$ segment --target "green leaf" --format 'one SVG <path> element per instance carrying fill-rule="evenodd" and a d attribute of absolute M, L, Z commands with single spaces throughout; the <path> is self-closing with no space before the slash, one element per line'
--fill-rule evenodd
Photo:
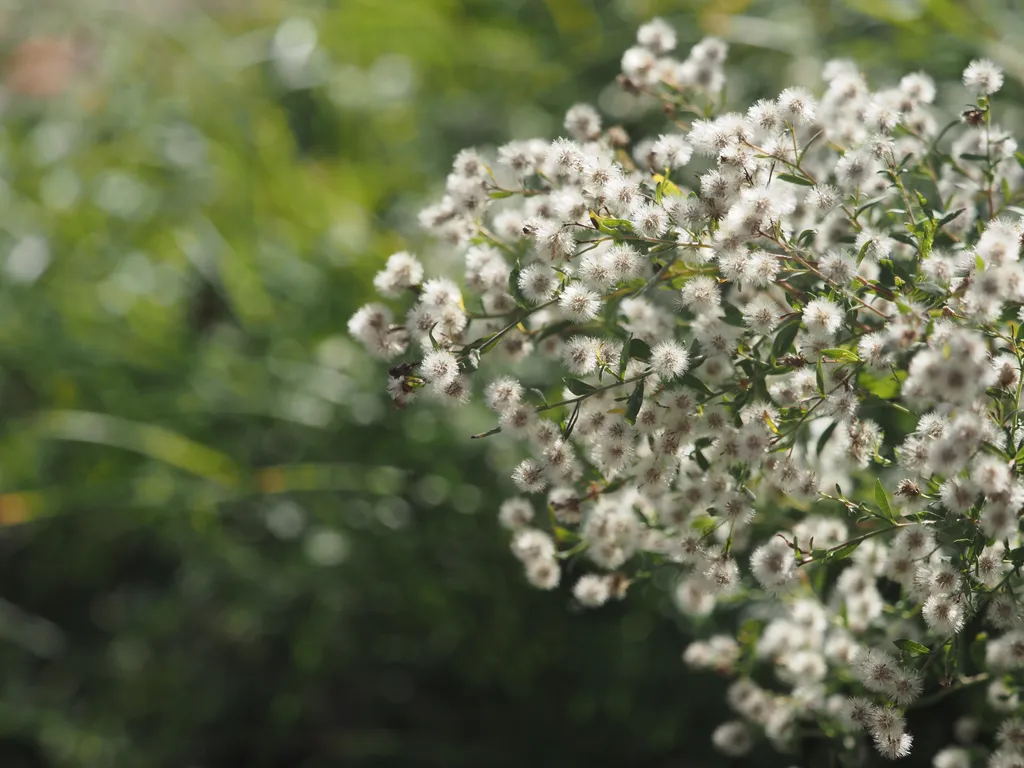
<path fill-rule="evenodd" d="M 592 385 L 575 378 L 564 378 L 563 380 L 566 386 L 572 394 L 579 396 L 587 395 L 595 391 L 595 387 Z"/>
<path fill-rule="evenodd" d="M 772 358 L 776 359 L 785 355 L 791 347 L 800 327 L 800 317 L 794 317 L 782 325 L 778 330 L 772 346 Z"/>
<path fill-rule="evenodd" d="M 730 302 L 724 305 L 721 319 L 728 324 L 737 327 L 747 328 L 742 311 Z"/>
<path fill-rule="evenodd" d="M 917 642 L 906 638 L 893 640 L 894 645 L 901 650 L 917 655 L 928 654 L 932 653 L 928 647 Z"/>
<path fill-rule="evenodd" d="M 682 384 L 696 391 L 706 395 L 711 395 L 712 391 L 706 384 L 696 377 L 691 374 L 687 373 L 676 378 Z"/>
<path fill-rule="evenodd" d="M 620 353 L 619 373 L 620 379 L 624 375 L 629 359 L 637 359 L 645 362 L 650 360 L 651 350 L 648 344 L 642 340 L 633 338 L 630 334 L 623 343 Z"/>
<path fill-rule="evenodd" d="M 982 155 L 973 153 L 964 153 L 959 156 L 961 159 L 973 161 L 987 162 L 989 159 L 986 155 Z"/>
<path fill-rule="evenodd" d="M 47 439 L 85 442 L 115 447 L 134 452 L 223 486 L 238 487 L 242 474 L 240 468 L 229 455 L 177 433 L 153 424 L 139 422 L 99 413 L 73 410 L 55 410 L 42 413 L 35 424 L 35 433 Z"/>
<path fill-rule="evenodd" d="M 707 459 L 700 450 L 696 450 L 690 455 L 698 465 L 702 471 L 706 472 L 710 468 L 710 464 Z"/>
<path fill-rule="evenodd" d="M 856 542 L 852 542 L 836 550 L 830 551 L 826 559 L 833 561 L 846 559 L 855 551 L 861 542 L 857 540 Z"/>
<path fill-rule="evenodd" d="M 551 336 L 556 335 L 562 331 L 574 326 L 574 321 L 562 321 L 545 327 L 534 339 L 535 344 Z"/>
<path fill-rule="evenodd" d="M 914 287 L 921 292 L 934 296 L 940 297 L 944 297 L 949 293 L 948 289 L 936 283 L 928 281 L 918 281 Z"/>
<path fill-rule="evenodd" d="M 886 200 L 888 196 L 884 195 L 870 199 L 854 210 L 854 218 L 856 218 L 864 212 Z M 854 238 L 851 236 L 850 242 L 853 242 Z"/>
<path fill-rule="evenodd" d="M 690 526 L 703 536 L 707 536 L 713 532 L 717 526 L 718 522 L 715 518 L 705 513 L 690 521 Z"/>
<path fill-rule="evenodd" d="M 839 362 L 860 362 L 859 356 L 851 350 L 843 348 L 831 348 L 822 350 L 821 355 L 829 357 Z"/>
<path fill-rule="evenodd" d="M 629 397 L 626 408 L 625 417 L 628 423 L 632 425 L 636 423 L 636 418 L 643 403 L 645 379 L 640 379 L 631 395 Z"/>
<path fill-rule="evenodd" d="M 776 178 L 783 181 L 802 186 L 812 187 L 815 184 L 807 178 L 791 174 L 787 174 L 778 174 Z"/>
<path fill-rule="evenodd" d="M 553 530 L 557 542 L 561 543 L 575 541 L 579 536 L 569 529 L 559 526 L 555 526 Z"/>
<path fill-rule="evenodd" d="M 928 218 L 932 218 L 931 210 L 927 199 L 920 191 L 915 189 L 914 192 L 918 202 L 921 207 L 925 212 Z M 901 163 L 901 166 L 910 156 L 909 154 Z"/>
<path fill-rule="evenodd" d="M 817 442 L 816 447 L 816 454 L 820 456 L 823 450 L 825 445 L 834 432 L 838 425 L 838 422 L 832 422 L 822 433 Z"/>
<path fill-rule="evenodd" d="M 1018 162 L 1021 166 L 1023 169 L 1024 167 L 1024 155 L 1023 153 L 1019 151 L 1015 153 L 1015 156 Z"/>
<path fill-rule="evenodd" d="M 646 362 L 650 360 L 651 352 L 650 346 L 644 341 L 640 339 L 633 338 L 628 342 L 629 358 L 636 359 Z"/>
<path fill-rule="evenodd" d="M 899 232 L 889 232 L 889 237 L 902 243 L 915 247 L 917 247 L 917 242 L 913 238 L 906 234 Z"/>
<path fill-rule="evenodd" d="M 1024 545 L 1010 550 L 1007 554 L 1011 561 L 1014 567 L 1019 568 L 1024 565 Z"/>
<path fill-rule="evenodd" d="M 876 478 L 874 490 L 875 501 L 880 508 L 884 516 L 891 521 L 895 521 L 895 517 L 887 496 L 885 489 L 880 480 Z"/>
<path fill-rule="evenodd" d="M 630 356 L 630 343 L 632 339 L 632 334 L 630 334 L 624 341 L 620 351 L 620 355 L 618 375 L 620 379 L 623 378 Z"/>
<path fill-rule="evenodd" d="M 511 197 L 514 193 L 513 191 L 505 190 L 497 190 L 489 192 L 489 197 L 492 199 L 499 199 Z"/>
<path fill-rule="evenodd" d="M 627 220 L 601 217 L 596 213 L 590 210 L 589 215 L 591 221 L 598 230 L 603 233 L 615 237 L 619 237 L 624 233 L 632 233 L 632 224 Z"/>
<path fill-rule="evenodd" d="M 801 246 L 805 246 L 809 244 L 817 233 L 817 230 L 811 229 L 806 229 L 801 232 L 797 239 L 797 244 Z"/>
<path fill-rule="evenodd" d="M 508 287 L 509 293 L 513 298 L 518 306 L 522 308 L 529 308 L 529 304 L 522 292 L 519 284 L 519 280 L 521 272 L 521 265 L 517 262 L 509 273 Z"/>
<path fill-rule="evenodd" d="M 936 228 L 937 229 L 951 222 L 960 216 L 966 209 L 964 208 L 960 208 L 943 216 L 938 222 Z"/>
<path fill-rule="evenodd" d="M 906 376 L 905 371 L 899 371 L 897 375 L 899 381 L 895 380 L 892 375 L 884 376 L 877 376 L 867 372 L 862 371 L 858 378 L 858 386 L 865 388 L 872 394 L 882 400 L 891 400 L 897 398 L 900 392 L 900 383 Z"/>
<path fill-rule="evenodd" d="M 826 397 L 825 382 L 823 368 L 823 357 L 819 355 L 816 366 L 816 382 L 819 393 L 822 397 Z"/>

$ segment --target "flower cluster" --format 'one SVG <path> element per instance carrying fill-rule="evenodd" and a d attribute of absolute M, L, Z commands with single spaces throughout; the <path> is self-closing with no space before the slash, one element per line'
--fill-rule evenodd
<path fill-rule="evenodd" d="M 367 305 L 352 318 L 349 329 L 376 355 L 393 361 L 388 387 L 398 407 L 422 395 L 450 405 L 465 403 L 478 388 L 495 417 L 494 429 L 524 452 L 510 476 L 520 494 L 501 503 L 499 517 L 533 586 L 555 589 L 568 559 L 589 564 L 571 587 L 578 603 L 593 608 L 625 595 L 631 583 L 667 569 L 676 581 L 675 603 L 693 622 L 717 612 L 735 630 L 692 642 L 685 663 L 737 676 L 727 698 L 737 716 L 711 737 L 725 754 L 743 754 L 764 737 L 782 751 L 794 748 L 802 724 L 813 724 L 842 752 L 866 740 L 885 758 L 905 757 L 913 747 L 905 710 L 968 686 L 987 685 L 993 711 L 1015 711 L 1024 668 L 1024 621 L 1014 592 L 1024 558 L 1017 519 L 1024 503 L 1021 411 L 1024 273 L 1021 261 L 1023 175 L 1014 140 L 994 122 L 992 98 L 1004 76 L 991 61 L 974 61 L 962 79 L 975 104 L 943 126 L 935 116 L 936 85 L 925 73 L 908 74 L 893 86 L 873 91 L 851 61 L 827 63 L 822 96 L 793 87 L 740 113 L 723 111 L 725 43 L 704 39 L 683 60 L 671 56 L 677 36 L 665 22 L 653 21 L 623 57 L 620 84 L 669 116 L 667 131 L 636 142 L 587 104 L 572 106 L 565 118 L 566 139 L 515 141 L 490 154 L 466 149 L 456 157 L 442 200 L 420 213 L 423 227 L 465 256 L 464 280 L 430 277 L 410 253 L 393 254 L 374 284 L 392 303 Z M 1024 724 L 1009 718 L 999 730 L 992 766 L 1024 764 Z M 936 766 L 963 765 L 964 747 L 951 747 L 936 756 Z"/>

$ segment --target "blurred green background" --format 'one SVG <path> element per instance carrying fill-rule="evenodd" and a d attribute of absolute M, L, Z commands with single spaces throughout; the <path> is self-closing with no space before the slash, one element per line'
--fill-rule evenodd
<path fill-rule="evenodd" d="M 435 265 L 452 257 L 417 232 L 416 213 L 438 191 L 453 155 L 464 146 L 555 134 L 569 105 L 590 100 L 614 116 L 622 97 L 611 84 L 639 23 L 659 13 L 677 26 L 683 50 L 708 33 L 730 41 L 729 98 L 736 107 L 797 82 L 813 85 L 826 58 L 853 56 L 880 86 L 915 68 L 954 82 L 968 58 L 983 52 L 1006 66 L 1016 94 L 1023 60 L 1011 41 L 1023 26 L 1013 2 L 658 0 L 133 0 L 5 0 L 0 12 L 0 766 L 386 766 L 721 765 L 709 747 L 709 733 L 725 716 L 721 680 L 685 671 L 679 657 L 687 638 L 712 631 L 678 618 L 662 582 L 634 590 L 627 601 L 592 614 L 573 610 L 566 590 L 542 594 L 527 588 L 494 516 L 509 489 L 501 446 L 467 441 L 489 419 L 471 408 L 453 418 L 424 406 L 393 414 L 383 391 L 384 371 L 345 336 L 346 319 L 372 295 L 371 277 L 391 252 L 408 248 Z M 917 729 L 918 741 L 940 746 L 946 736 Z M 812 764 L 813 746 L 781 763 Z"/>

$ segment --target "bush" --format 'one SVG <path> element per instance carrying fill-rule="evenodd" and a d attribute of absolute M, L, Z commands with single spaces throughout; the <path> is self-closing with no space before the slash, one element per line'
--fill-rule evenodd
<path fill-rule="evenodd" d="M 349 332 L 391 365 L 387 388 L 399 409 L 424 396 L 458 408 L 476 394 L 475 382 L 487 371 L 483 398 L 498 424 L 474 437 L 511 440 L 526 457 L 510 473 L 519 493 L 496 509 L 529 582 L 554 590 L 570 568 L 576 604 L 592 609 L 625 597 L 636 583 L 669 573 L 680 610 L 696 621 L 724 609 L 683 655 L 689 666 L 736 675 L 726 697 L 738 718 L 719 725 L 710 738 L 725 755 L 743 756 L 762 738 L 791 753 L 811 734 L 823 738 L 832 757 L 855 765 L 869 741 L 884 759 L 905 758 L 914 744 L 906 715 L 962 689 L 985 685 L 991 709 L 1001 714 L 990 765 L 1024 763 L 1017 689 L 1024 645 L 1015 590 L 1024 558 L 1017 520 L 1024 498 L 1017 462 L 1024 452 L 1019 415 L 1024 276 L 1020 263 L 1022 158 L 1011 135 L 995 122 L 1004 73 L 988 60 L 972 60 L 961 77 L 972 104 L 940 121 L 935 115 L 936 83 L 921 72 L 874 92 L 852 61 L 826 63 L 822 97 L 795 86 L 740 113 L 724 111 L 726 43 L 707 37 L 678 60 L 674 28 L 659 19 L 644 25 L 622 59 L 621 88 L 638 111 L 661 109 L 670 131 L 635 142 L 586 103 L 565 114 L 566 138 L 509 142 L 491 156 L 469 148 L 457 154 L 441 200 L 420 212 L 420 224 L 465 256 L 465 278 L 429 277 L 416 256 L 396 252 L 373 282 L 386 302 L 365 305 L 349 321 Z M 935 759 L 950 766 L 970 759 L 967 747 L 951 746 Z M 542 512 L 529 497 L 547 494 Z"/>

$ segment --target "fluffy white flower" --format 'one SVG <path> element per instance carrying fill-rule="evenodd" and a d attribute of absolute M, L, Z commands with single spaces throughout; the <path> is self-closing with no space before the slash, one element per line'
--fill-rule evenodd
<path fill-rule="evenodd" d="M 600 295 L 577 282 L 567 285 L 559 297 L 558 302 L 560 308 L 572 319 L 584 322 L 594 318 L 600 309 L 601 303 Z"/>
<path fill-rule="evenodd" d="M 663 380 L 668 380 L 680 375 L 685 372 L 689 364 L 689 357 L 685 348 L 676 342 L 664 341 L 654 346 L 651 351 L 650 362 L 651 369 Z"/>
<path fill-rule="evenodd" d="M 796 569 L 794 553 L 784 541 L 778 538 L 773 538 L 767 543 L 755 549 L 751 556 L 751 569 L 758 582 L 771 592 L 779 592 L 792 583 L 795 578 Z"/>
<path fill-rule="evenodd" d="M 459 366 L 457 357 L 447 349 L 439 349 L 430 352 L 425 356 L 420 366 L 420 371 L 424 379 L 433 384 L 442 388 L 454 381 L 459 374 Z"/>
<path fill-rule="evenodd" d="M 688 309 L 697 314 L 712 312 L 721 304 L 721 293 L 717 281 L 711 277 L 702 275 L 690 279 L 683 286 L 681 292 L 681 302 Z"/>
<path fill-rule="evenodd" d="M 592 574 L 586 574 L 577 581 L 573 588 L 573 595 L 580 604 L 587 607 L 598 607 L 607 602 L 611 594 L 611 589 L 608 577 L 604 575 Z"/>
<path fill-rule="evenodd" d="M 783 90 L 778 98 L 778 107 L 780 116 L 785 120 L 796 126 L 801 126 L 811 123 L 815 117 L 816 102 L 810 92 L 803 88 L 794 87 Z"/>
<path fill-rule="evenodd" d="M 976 59 L 970 63 L 963 73 L 963 83 L 970 90 L 978 94 L 990 95 L 999 91 L 1003 84 L 1003 70 L 988 59 Z"/>
<path fill-rule="evenodd" d="M 819 338 L 831 338 L 836 334 L 841 326 L 843 318 L 843 312 L 839 306 L 825 298 L 817 298 L 807 303 L 802 312 L 802 321 L 812 336 Z"/>
<path fill-rule="evenodd" d="M 659 55 L 667 53 L 676 47 L 676 34 L 673 28 L 661 18 L 655 18 L 639 27 L 637 34 L 637 42 L 654 53 Z"/>
<path fill-rule="evenodd" d="M 740 757 L 748 753 L 752 746 L 752 739 L 746 725 L 741 720 L 725 722 L 716 728 L 712 735 L 712 742 L 722 753 L 730 757 Z"/>

